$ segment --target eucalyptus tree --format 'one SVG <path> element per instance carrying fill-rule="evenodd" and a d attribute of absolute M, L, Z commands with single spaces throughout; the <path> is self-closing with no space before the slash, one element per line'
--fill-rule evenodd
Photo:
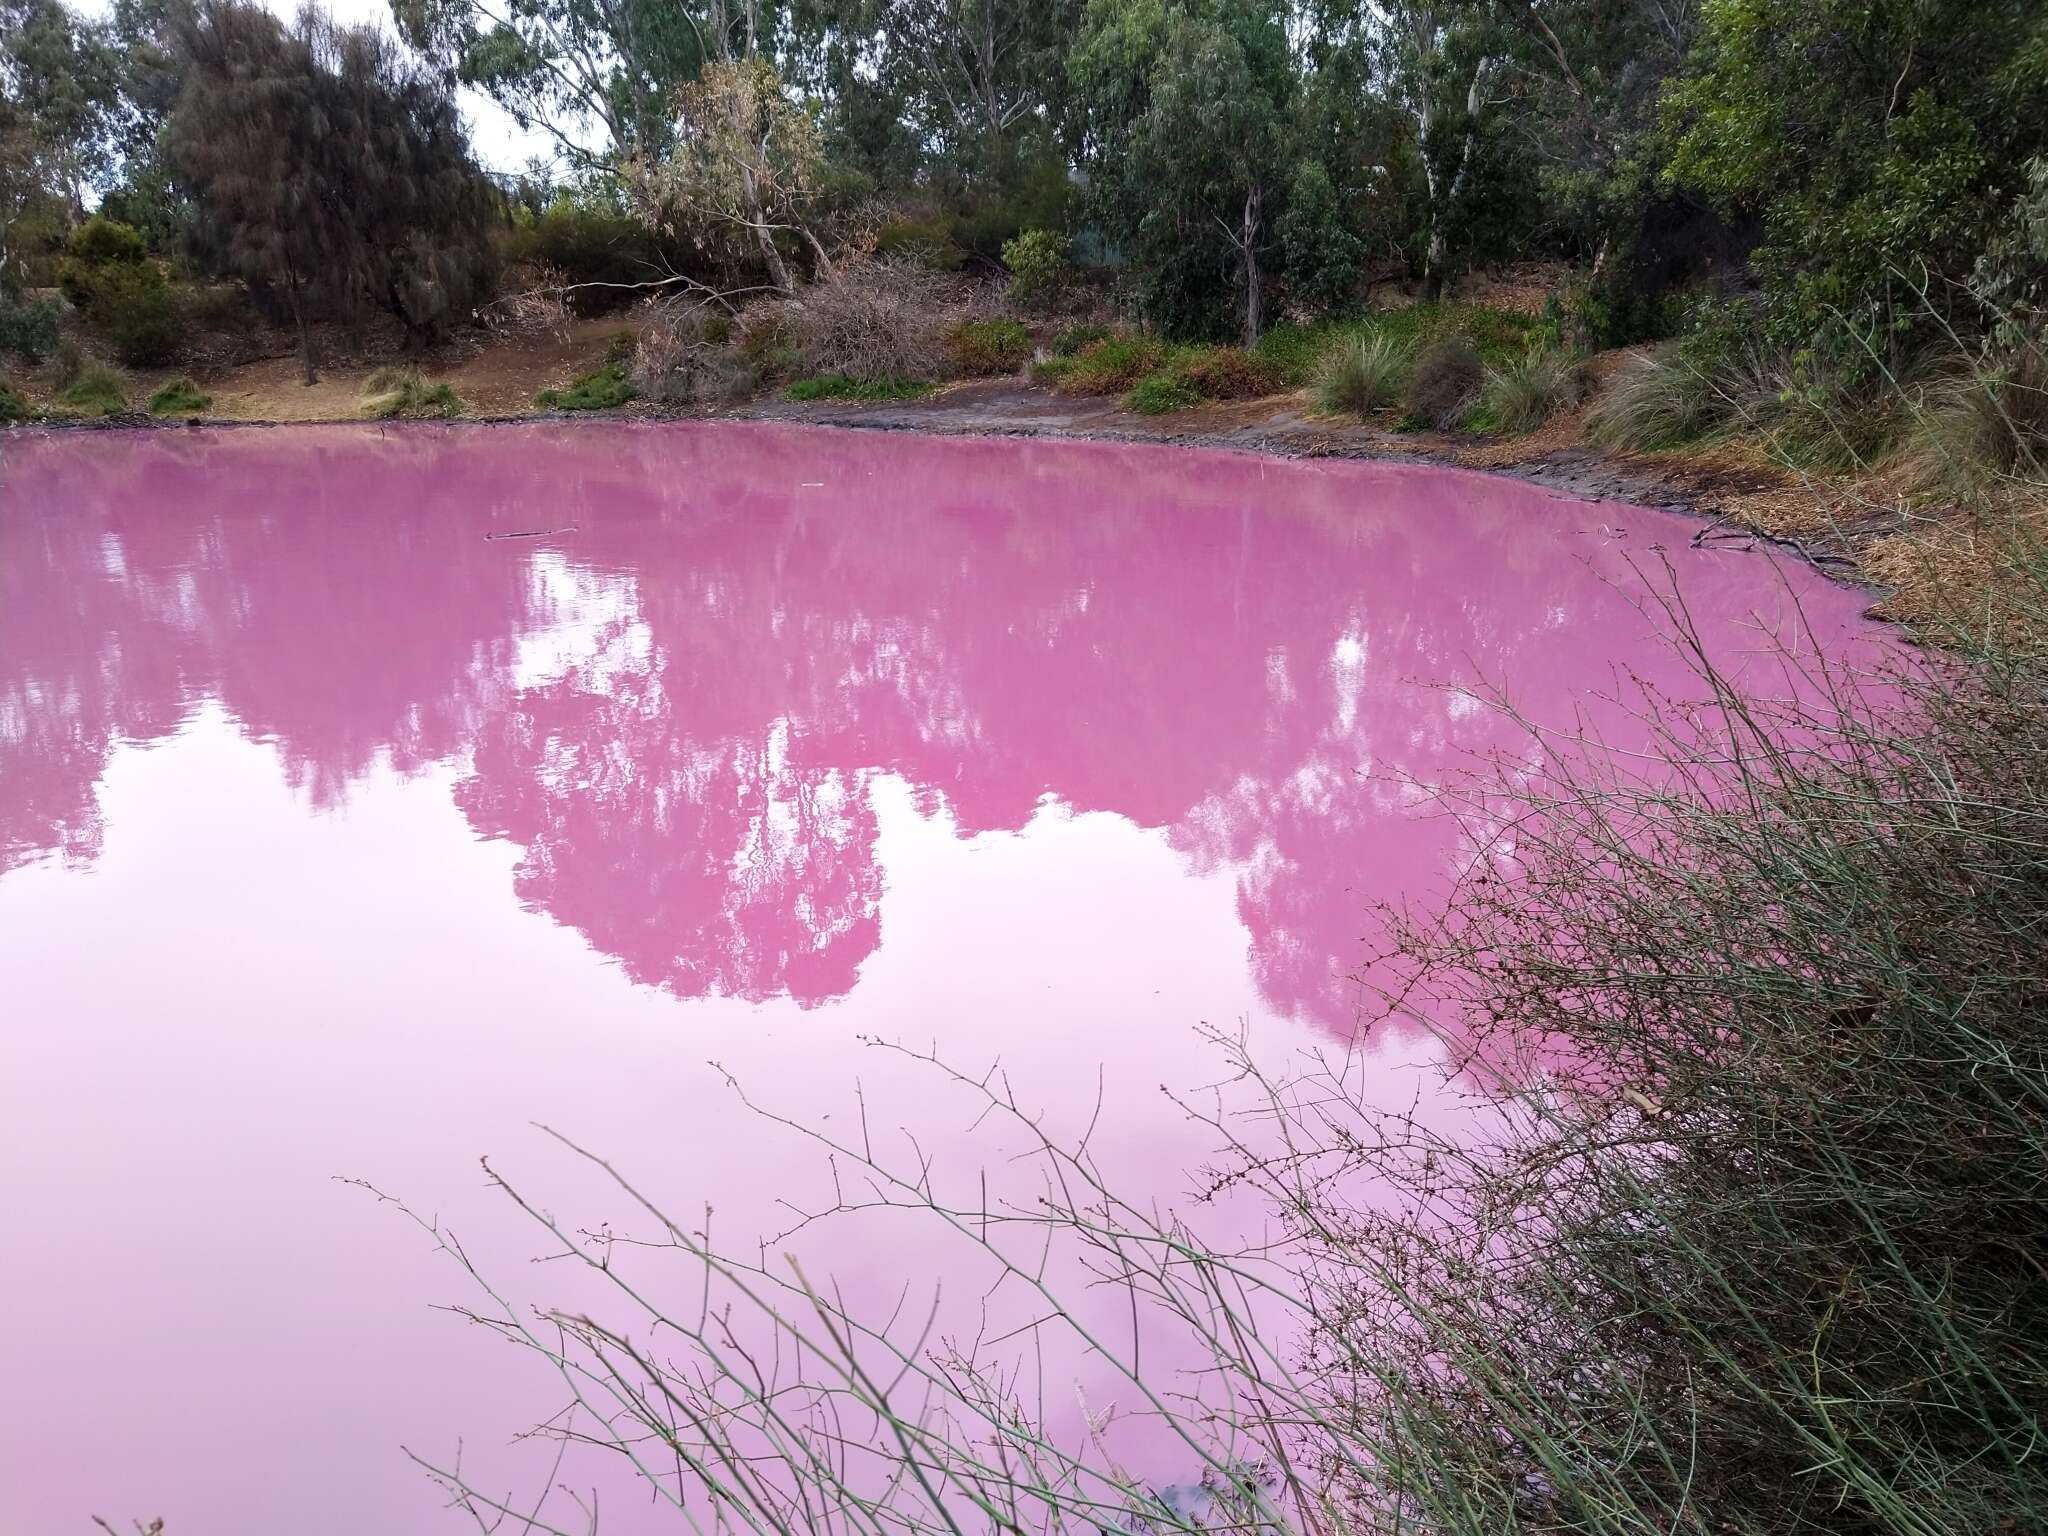
<path fill-rule="evenodd" d="M 394 19 L 404 41 L 460 81 L 486 92 L 524 129 L 537 129 L 551 136 L 564 160 L 580 171 L 610 175 L 633 156 L 658 156 L 673 142 L 675 92 L 713 62 L 772 52 L 785 19 L 779 10 L 763 8 L 763 0 L 390 0 Z"/>
<path fill-rule="evenodd" d="M 31 198 L 38 192 L 61 199 L 77 217 L 83 214 L 88 192 L 104 183 L 114 163 L 120 97 L 119 60 L 106 26 L 85 19 L 59 0 L 0 0 L 0 106 L 10 147 L 4 153 L 21 185 L 16 197 Z"/>

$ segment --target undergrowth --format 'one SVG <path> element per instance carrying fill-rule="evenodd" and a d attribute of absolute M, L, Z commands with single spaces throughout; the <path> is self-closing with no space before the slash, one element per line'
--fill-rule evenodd
<path fill-rule="evenodd" d="M 783 391 L 787 399 L 798 402 L 829 400 L 880 401 L 916 399 L 930 394 L 934 387 L 930 382 L 889 377 L 858 378 L 843 374 L 828 374 L 796 381 Z"/>
<path fill-rule="evenodd" d="M 367 380 L 359 403 L 363 416 L 375 419 L 452 419 L 464 413 L 464 403 L 447 382 L 430 383 L 416 370 L 388 368 L 376 371 Z"/>
<path fill-rule="evenodd" d="M 624 405 L 637 397 L 638 391 L 629 375 L 626 361 L 614 359 L 598 369 L 583 375 L 567 388 L 542 390 L 535 397 L 535 403 L 542 408 L 572 411 L 606 410 Z"/>

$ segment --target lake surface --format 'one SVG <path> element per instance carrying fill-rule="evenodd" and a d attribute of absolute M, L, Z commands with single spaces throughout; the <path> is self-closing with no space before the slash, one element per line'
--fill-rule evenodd
<path fill-rule="evenodd" d="M 977 1073 L 996 1058 L 1057 1135 L 1081 1133 L 1130 1194 L 1179 1209 L 1214 1139 L 1164 1095 L 1220 1076 L 1202 1024 L 1244 1030 L 1263 1060 L 1354 1047 L 1401 1100 L 1438 1092 L 1422 1036 L 1360 1034 L 1358 982 L 1375 903 L 1439 890 L 1467 851 L 1427 794 L 1519 740 L 1481 700 L 1494 689 L 1547 725 L 1600 716 L 1623 671 L 1684 689 L 1644 599 L 1671 575 L 1717 657 L 1766 689 L 1795 605 L 1827 646 L 1872 644 L 1858 596 L 1752 553 L 1691 549 L 1691 522 L 1438 468 L 1270 460 L 1148 446 L 931 439 L 762 425 L 542 425 L 0 435 L 0 1297 L 0 1529 L 44 1536 L 162 1515 L 168 1536 L 398 1536 L 465 1528 L 400 1446 L 533 1497 L 547 1482 L 547 1452 L 511 1437 L 558 1406 L 545 1370 L 435 1305 L 474 1298 L 423 1232 L 340 1177 L 368 1180 L 454 1228 L 518 1303 L 558 1299 L 532 1230 L 483 1186 L 481 1154 L 573 1224 L 610 1219 L 614 1195 L 535 1126 L 559 1128 L 740 1248 L 784 1231 L 831 1188 L 817 1149 L 742 1107 L 725 1077 L 805 1125 L 902 1128 L 949 1178 L 1003 1178 L 1014 1137 L 874 1037 L 904 1041 Z M 842 1217 L 789 1240 L 860 1305 L 895 1306 L 908 1286 L 987 1314 L 973 1262 L 901 1219 Z M 1116 1395 L 1098 1363 L 1054 1349 L 1044 1363 L 1052 1417 L 1100 1412 Z M 609 1507 L 603 1530 L 670 1529 L 631 1499 Z"/>

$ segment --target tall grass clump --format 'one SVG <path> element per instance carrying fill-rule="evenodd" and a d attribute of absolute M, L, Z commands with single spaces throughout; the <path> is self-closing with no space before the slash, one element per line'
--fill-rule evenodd
<path fill-rule="evenodd" d="M 74 381 L 57 396 L 57 403 L 69 414 L 86 417 L 100 417 L 125 413 L 128 408 L 125 382 L 119 374 L 103 365 L 93 364 L 83 366 Z"/>
<path fill-rule="evenodd" d="M 1552 348 L 1534 351 L 1487 370 L 1480 397 L 1480 409 L 1497 428 L 1512 433 L 1532 432 L 1558 413 L 1576 406 L 1587 391 L 1584 361 L 1565 350 Z"/>
<path fill-rule="evenodd" d="M 1312 384 L 1318 408 L 1328 413 L 1354 416 L 1363 419 L 1397 402 L 1408 366 L 1409 352 L 1396 338 L 1384 333 L 1373 332 L 1345 337 L 1327 352 L 1317 366 Z"/>
<path fill-rule="evenodd" d="M 33 419 L 34 411 L 27 399 L 4 376 L 0 376 L 0 424 L 18 423 Z"/>
<path fill-rule="evenodd" d="M 363 416 L 374 419 L 449 419 L 458 417 L 464 412 L 464 403 L 447 382 L 430 383 L 415 369 L 386 368 L 377 370 L 366 381 L 358 405 Z"/>
<path fill-rule="evenodd" d="M 162 385 L 151 395 L 148 406 L 150 413 L 157 416 L 197 416 L 209 409 L 212 403 L 212 397 L 203 391 L 188 377 L 181 376 Z"/>
<path fill-rule="evenodd" d="M 932 1340 L 906 1308 L 870 1317 L 789 1260 L 728 1257 L 593 1156 L 639 1209 L 653 1245 L 693 1278 L 674 1299 L 507 1182 L 498 1185 L 610 1302 L 536 1314 L 484 1286 L 475 1317 L 555 1364 L 574 1399 L 548 1430 L 632 1457 L 657 1502 L 731 1529 L 873 1532 L 1082 1531 L 1467 1536 L 1935 1536 L 2048 1530 L 2048 646 L 2048 595 L 2029 577 L 1972 654 L 1925 659 L 1878 679 L 1816 661 L 1804 636 L 1735 679 L 1716 669 L 1668 590 L 1660 608 L 1696 675 L 1684 694 L 1640 692 L 1648 752 L 1530 726 L 1501 773 L 1434 790 L 1428 810 L 1455 818 L 1467 856 L 1448 898 L 1383 913 L 1368 979 L 1376 1020 L 1431 1030 L 1485 1118 L 1464 1136 L 1374 1106 L 1372 1054 L 1339 1052 L 1284 1082 L 1264 1078 L 1241 1046 L 1224 1047 L 1263 1093 L 1239 1114 L 1192 1105 L 1221 1148 L 1203 1187 L 1263 1193 L 1274 1221 L 1253 1251 L 1209 1248 L 1185 1225 L 1118 1196 L 1086 1145 L 1054 1138 L 996 1074 L 921 1065 L 975 1103 L 1005 1149 L 1043 1176 L 1037 1199 L 1002 1205 L 967 1171 L 892 1152 L 864 1113 L 825 1126 L 760 1112 L 828 1157 L 840 1210 L 921 1219 L 982 1252 L 998 1282 L 1125 1376 L 1121 1400 L 1158 1423 L 1189 1469 L 1171 1488 L 1129 1477 L 1096 1437 L 1056 1442 L 992 1347 Z M 1096 1334 L 1047 1257 L 1058 1244 L 1205 1368 L 1163 1382 L 1126 1337 Z M 486 1522 L 507 1506 L 441 1463 L 457 1502 Z"/>

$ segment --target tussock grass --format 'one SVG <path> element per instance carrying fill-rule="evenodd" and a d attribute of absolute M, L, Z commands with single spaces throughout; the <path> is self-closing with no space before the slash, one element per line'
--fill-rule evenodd
<path fill-rule="evenodd" d="M 376 371 L 366 381 L 359 403 L 360 414 L 371 419 L 449 419 L 461 416 L 465 408 L 459 396 L 444 382 L 430 384 L 417 370 L 389 368 Z"/>
<path fill-rule="evenodd" d="M 1584 360 L 1560 349 L 1544 349 L 1487 369 L 1480 396 L 1480 409 L 1497 429 L 1516 434 L 1534 431 L 1558 413 L 1576 406 L 1586 393 L 1587 381 Z"/>
<path fill-rule="evenodd" d="M 82 367 L 74 381 L 57 396 L 57 403 L 67 414 L 85 417 L 100 417 L 124 413 L 128 408 L 125 382 L 118 373 L 102 365 L 90 364 Z"/>
<path fill-rule="evenodd" d="M 181 376 L 162 385 L 150 397 L 147 407 L 153 416 L 197 416 L 209 409 L 212 403 L 212 397 L 201 390 L 190 378 Z"/>
<path fill-rule="evenodd" d="M 33 420 L 35 413 L 29 402 L 4 376 L 0 376 L 0 424 L 18 423 Z"/>
<path fill-rule="evenodd" d="M 1397 401 L 1410 364 L 1410 351 L 1397 337 L 1381 332 L 1343 336 L 1323 357 L 1317 366 L 1312 389 L 1317 407 L 1326 413 L 1364 418 L 1391 406 Z"/>

